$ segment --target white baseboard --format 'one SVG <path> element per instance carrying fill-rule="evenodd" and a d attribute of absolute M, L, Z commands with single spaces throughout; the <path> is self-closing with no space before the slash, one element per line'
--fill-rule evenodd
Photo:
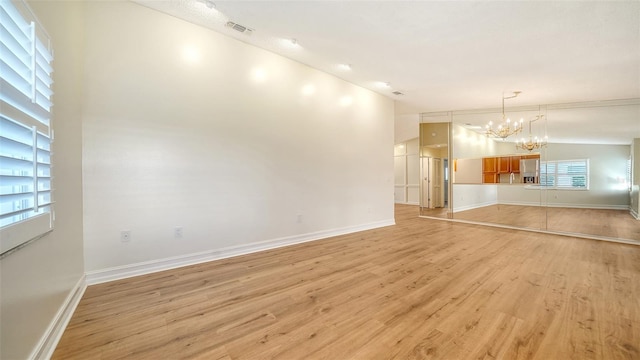
<path fill-rule="evenodd" d="M 419 205 L 419 202 L 395 202 L 395 204 L 408 205 Z"/>
<path fill-rule="evenodd" d="M 590 204 L 583 204 L 561 203 L 552 203 L 542 204 L 539 202 L 516 202 L 502 201 L 504 202 L 497 203 L 495 202 L 475 204 L 467 206 L 454 208 L 454 212 L 469 210 L 495 205 L 507 205 L 530 206 L 541 206 L 555 208 L 576 208 L 610 210 L 631 210 L 628 205 L 612 205 Z"/>
<path fill-rule="evenodd" d="M 590 209 L 613 210 L 628 210 L 631 208 L 627 205 L 605 204 L 586 204 L 564 203 L 552 203 L 528 202 L 517 202 L 503 201 L 497 205 L 509 205 L 532 206 L 538 206 L 558 208 L 571 208 Z"/>
<path fill-rule="evenodd" d="M 551 203 L 546 205 L 549 207 L 574 208 L 594 209 L 607 210 L 629 210 L 629 205 L 610 205 L 588 204 L 569 204 L 555 203 Z"/>
<path fill-rule="evenodd" d="M 630 209 L 629 208 L 630 212 L 630 213 L 636 220 L 640 220 L 640 214 L 637 214 L 639 213 L 633 210 L 635 209 L 631 208 Z"/>
<path fill-rule="evenodd" d="M 30 355 L 29 359 L 50 359 L 54 351 L 83 295 L 86 289 L 87 285 L 84 274 L 71 290 L 42 337 Z"/>
<path fill-rule="evenodd" d="M 497 205 L 497 202 L 493 201 L 490 201 L 490 202 L 471 204 L 459 207 L 455 207 L 455 202 L 453 211 L 455 212 L 462 211 L 470 210 L 484 207 L 488 206 Z"/>
<path fill-rule="evenodd" d="M 323 239 L 331 237 L 388 226 L 395 225 L 395 219 L 390 219 L 372 223 L 292 236 L 280 238 L 248 244 L 228 247 L 155 260 L 87 272 L 85 281 L 90 285 L 127 278 L 177 268 L 247 254 Z"/>
<path fill-rule="evenodd" d="M 498 205 L 509 205 L 528 206 L 536 206 L 540 207 L 541 206 L 546 206 L 544 205 L 543 205 L 539 202 L 532 202 L 514 201 L 502 201 L 498 203 L 495 204 Z"/>

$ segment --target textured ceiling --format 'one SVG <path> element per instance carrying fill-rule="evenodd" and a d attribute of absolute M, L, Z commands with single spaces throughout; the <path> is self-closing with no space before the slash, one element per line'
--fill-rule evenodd
<path fill-rule="evenodd" d="M 519 90 L 523 93 L 517 98 L 508 101 L 507 106 L 520 106 L 640 98 L 640 2 L 636 1 L 513 1 L 215 1 L 215 11 L 196 0 L 151 0 L 136 2 L 298 61 L 394 99 L 397 114 L 500 107 L 503 93 Z M 612 134 L 611 138 L 620 137 L 616 142 L 628 143 L 630 137 L 640 137 L 640 112 L 630 109 L 631 118 L 622 120 L 626 134 Z M 252 35 L 242 34 L 224 25 L 229 20 L 253 29 Z M 339 69 L 341 63 L 351 64 L 351 71 Z M 298 46 L 293 46 L 286 39 L 297 39 Z M 398 90 L 405 95 L 392 95 Z"/>

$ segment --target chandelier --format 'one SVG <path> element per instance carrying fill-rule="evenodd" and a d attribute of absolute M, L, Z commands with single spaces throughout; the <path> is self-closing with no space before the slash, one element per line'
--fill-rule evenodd
<path fill-rule="evenodd" d="M 542 140 L 537 137 L 532 137 L 531 130 L 531 123 L 540 119 L 545 115 L 539 115 L 534 119 L 529 121 L 529 138 L 526 142 L 524 137 L 516 142 L 516 149 L 526 150 L 530 152 L 534 150 L 539 149 L 546 146 L 548 138 L 546 135 Z"/>
<path fill-rule="evenodd" d="M 513 127 L 509 118 L 506 118 L 505 112 L 504 101 L 505 99 L 509 99 L 517 97 L 522 91 L 515 91 L 512 96 L 505 97 L 503 93 L 502 102 L 502 122 L 498 125 L 497 129 L 493 129 L 493 122 L 491 121 L 485 126 L 486 130 L 485 133 L 487 137 L 495 137 L 503 139 L 503 140 L 509 136 L 517 134 L 522 131 L 522 127 L 523 119 L 518 122 L 514 122 Z"/>

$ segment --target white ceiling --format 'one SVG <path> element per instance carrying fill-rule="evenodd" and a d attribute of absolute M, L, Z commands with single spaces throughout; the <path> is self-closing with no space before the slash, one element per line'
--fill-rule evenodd
<path fill-rule="evenodd" d="M 227 35 L 303 63 L 396 100 L 396 112 L 400 114 L 500 107 L 503 93 L 520 90 L 523 94 L 506 102 L 506 107 L 640 98 L 640 1 L 634 1 L 379 1 L 215 1 L 215 11 L 198 0 L 139 0 L 138 3 Z M 640 106 L 619 112 L 616 127 L 623 129 L 609 135 L 614 143 L 629 143 L 631 138 L 640 136 Z M 591 127 L 595 137 L 602 135 L 603 113 L 601 108 L 593 119 L 583 118 L 580 128 Z M 250 35 L 242 34 L 226 26 L 228 20 L 255 30 Z M 575 116 L 568 115 L 566 128 L 576 130 Z M 351 71 L 340 70 L 338 64 L 351 64 Z M 300 46 L 294 46 L 286 40 L 294 38 Z M 390 88 L 380 87 L 380 83 L 390 83 Z M 393 95 L 392 91 L 401 91 L 404 95 Z M 565 121 L 559 115 L 555 121 Z"/>

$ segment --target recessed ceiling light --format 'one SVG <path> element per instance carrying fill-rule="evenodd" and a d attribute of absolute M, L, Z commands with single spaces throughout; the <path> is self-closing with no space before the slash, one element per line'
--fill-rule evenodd
<path fill-rule="evenodd" d="M 393 92 L 392 93 L 392 94 L 400 96 L 405 95 L 401 92 L 399 91 L 395 91 Z"/>
<path fill-rule="evenodd" d="M 379 88 L 390 88 L 390 83 L 386 82 L 378 82 L 376 83 Z"/>
<path fill-rule="evenodd" d="M 200 2 L 207 6 L 210 9 L 215 9 L 216 7 L 215 3 L 213 1 L 209 0 L 198 0 L 198 2 Z"/>
<path fill-rule="evenodd" d="M 301 47 L 297 39 L 293 38 L 285 38 L 278 40 L 282 47 L 289 49 L 300 49 Z"/>
<path fill-rule="evenodd" d="M 353 69 L 352 68 L 351 64 L 339 64 L 338 67 L 338 69 L 345 71 L 349 71 Z"/>

